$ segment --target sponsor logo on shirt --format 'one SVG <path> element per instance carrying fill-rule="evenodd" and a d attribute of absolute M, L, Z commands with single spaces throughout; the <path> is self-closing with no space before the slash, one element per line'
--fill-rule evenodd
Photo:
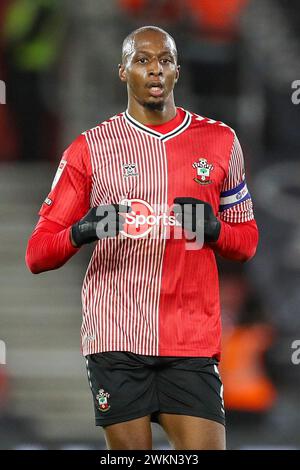
<path fill-rule="evenodd" d="M 170 206 L 151 205 L 146 201 L 139 199 L 123 199 L 120 203 L 131 207 L 131 211 L 125 215 L 125 223 L 120 233 L 120 238 L 142 239 L 140 238 L 163 239 L 185 239 L 187 243 L 187 249 L 194 250 L 202 248 L 204 240 L 204 233 L 199 233 L 191 232 L 182 229 L 182 225 L 178 219 L 182 214 L 174 213 L 174 205 Z M 203 217 L 203 206 L 198 205 L 196 209 L 198 211 L 197 218 Z"/>
<path fill-rule="evenodd" d="M 158 206 L 153 207 L 146 201 L 139 199 L 126 200 L 128 199 L 121 201 L 121 204 L 129 205 L 131 208 L 131 212 L 126 214 L 124 229 L 120 233 L 126 237 L 137 239 L 146 237 L 151 232 L 152 238 L 160 238 L 154 234 L 158 235 L 159 231 L 159 227 L 166 226 L 164 227 L 180 225 L 177 221 L 175 215 L 171 215 L 170 213 L 161 211 Z"/>

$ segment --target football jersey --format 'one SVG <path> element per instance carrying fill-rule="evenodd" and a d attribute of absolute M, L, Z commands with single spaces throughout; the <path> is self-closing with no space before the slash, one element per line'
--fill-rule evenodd
<path fill-rule="evenodd" d="M 218 274 L 213 244 L 198 245 L 192 239 L 188 241 L 172 216 L 173 199 L 182 196 L 194 197 L 208 202 L 223 223 L 242 224 L 254 219 L 251 198 L 247 188 L 242 150 L 235 132 L 225 124 L 178 108 L 178 112 L 181 117 L 169 132 L 160 133 L 155 126 L 146 126 L 137 121 L 126 110 L 80 135 L 63 154 L 50 192 L 42 206 L 39 214 L 67 228 L 84 216 L 90 208 L 105 204 L 125 203 L 131 206 L 132 212 L 127 215 L 124 229 L 118 236 L 97 241 L 84 280 L 82 290 L 82 351 L 84 355 L 107 351 L 130 351 L 138 354 L 168 356 L 220 356 L 221 325 Z"/>

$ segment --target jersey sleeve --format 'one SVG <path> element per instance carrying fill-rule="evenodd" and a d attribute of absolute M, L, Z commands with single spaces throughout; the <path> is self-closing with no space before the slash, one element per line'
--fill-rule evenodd
<path fill-rule="evenodd" d="M 59 224 L 49 220 L 41 216 L 39 219 L 37 224 L 28 241 L 25 258 L 28 269 L 34 274 L 36 274 L 50 270 L 57 269 L 66 263 L 80 248 L 73 246 L 70 239 L 70 228 L 66 228 Z"/>
<path fill-rule="evenodd" d="M 39 215 L 51 221 L 62 225 L 67 228 L 82 218 L 88 211 L 90 207 L 91 173 L 91 166 L 88 146 L 84 135 L 80 135 L 66 150 L 63 154 L 54 177 L 50 191 L 43 203 L 39 211 Z"/>
<path fill-rule="evenodd" d="M 245 173 L 243 153 L 237 136 L 235 135 L 230 157 L 227 177 L 224 180 L 220 196 L 219 216 L 224 222 L 233 223 L 241 223 L 250 221 L 254 219 L 253 206 L 252 200 L 248 190 L 245 177 Z"/>

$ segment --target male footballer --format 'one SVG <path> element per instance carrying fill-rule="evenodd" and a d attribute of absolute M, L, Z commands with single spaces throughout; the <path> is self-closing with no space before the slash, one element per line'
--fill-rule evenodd
<path fill-rule="evenodd" d="M 218 278 L 215 252 L 228 259 L 245 262 L 254 256 L 258 241 L 258 230 L 254 218 L 251 198 L 247 188 L 242 150 L 234 130 L 221 122 L 198 115 L 175 105 L 173 92 L 180 72 L 175 41 L 166 31 L 153 26 L 145 26 L 134 31 L 123 41 L 122 62 L 119 66 L 119 78 L 127 87 L 128 105 L 126 110 L 79 135 L 63 154 L 50 191 L 39 212 L 40 218 L 28 243 L 26 255 L 27 266 L 34 273 L 57 269 L 87 244 L 96 242 L 82 287 L 82 352 L 86 359 L 87 375 L 93 398 L 96 425 L 103 428 L 108 449 L 152 449 L 151 421 L 162 426 L 173 448 L 179 450 L 225 450 L 225 415 L 222 383 L 218 370 L 221 330 Z"/>

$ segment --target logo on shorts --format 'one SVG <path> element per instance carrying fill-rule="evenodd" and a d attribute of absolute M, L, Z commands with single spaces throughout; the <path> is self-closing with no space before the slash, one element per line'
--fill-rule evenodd
<path fill-rule="evenodd" d="M 110 394 L 103 389 L 100 389 L 98 394 L 97 394 L 96 398 L 98 402 L 99 410 L 102 412 L 107 412 L 110 408 L 110 406 L 108 402 L 108 398 L 110 398 Z"/>

